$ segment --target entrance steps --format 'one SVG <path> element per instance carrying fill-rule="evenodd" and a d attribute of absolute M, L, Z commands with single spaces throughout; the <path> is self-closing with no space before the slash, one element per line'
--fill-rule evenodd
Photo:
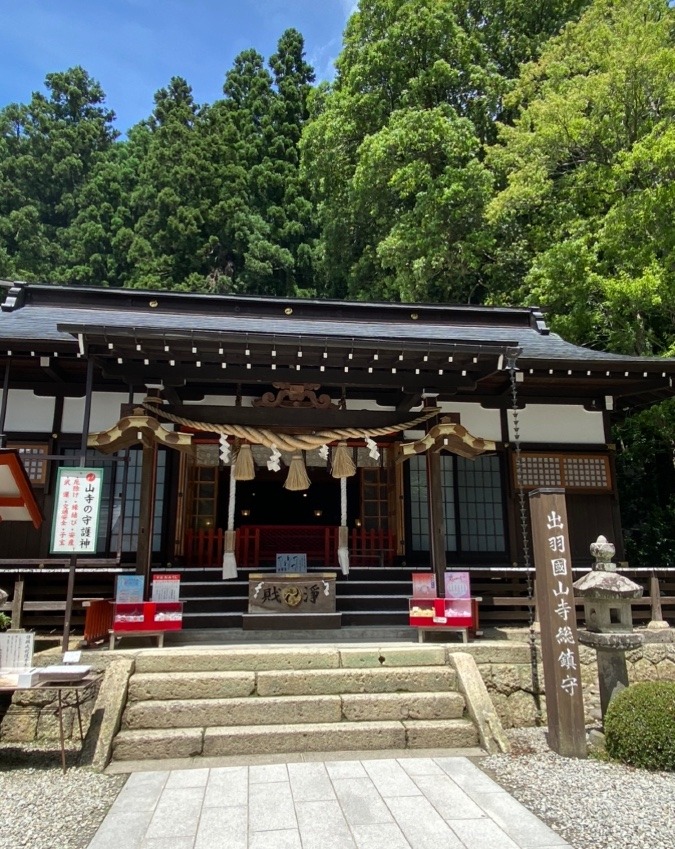
<path fill-rule="evenodd" d="M 457 674 L 448 659 L 448 646 L 393 645 L 265 647 L 244 646 L 221 648 L 146 650 L 136 655 L 120 730 L 113 741 L 113 761 L 360 750 L 477 748 L 479 733 L 467 714 L 464 698 L 457 690 Z"/>

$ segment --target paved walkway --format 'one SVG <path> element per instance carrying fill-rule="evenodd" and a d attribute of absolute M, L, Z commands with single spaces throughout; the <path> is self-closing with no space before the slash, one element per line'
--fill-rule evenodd
<path fill-rule="evenodd" d="M 142 772 L 132 773 L 88 849 L 555 849 L 570 846 L 465 757 L 414 757 L 376 760 L 335 760 Z"/>

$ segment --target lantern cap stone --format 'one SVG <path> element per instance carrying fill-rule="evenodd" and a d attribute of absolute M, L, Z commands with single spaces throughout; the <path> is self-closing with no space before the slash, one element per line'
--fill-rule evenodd
<path fill-rule="evenodd" d="M 590 548 L 590 552 L 595 561 L 592 569 L 603 571 L 616 571 L 616 565 L 612 562 L 615 552 L 615 548 L 614 544 L 610 543 L 605 536 L 600 535 L 595 542 L 591 543 Z"/>

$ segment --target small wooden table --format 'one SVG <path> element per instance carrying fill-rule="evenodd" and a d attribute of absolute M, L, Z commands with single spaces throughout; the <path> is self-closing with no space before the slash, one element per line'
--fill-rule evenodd
<path fill-rule="evenodd" d="M 82 723 L 80 694 L 93 685 L 101 677 L 99 672 L 91 672 L 81 679 L 76 681 L 58 682 L 41 682 L 31 687 L 19 686 L 0 682 L 0 692 L 37 691 L 57 691 L 57 713 L 59 724 L 59 733 L 62 769 L 64 774 L 66 770 L 65 736 L 63 722 L 63 708 L 69 706 L 64 704 L 63 691 L 73 691 L 75 698 L 75 706 L 77 714 L 81 747 L 84 742 L 84 736 Z"/>
<path fill-rule="evenodd" d="M 109 650 L 114 650 L 116 641 L 117 640 L 127 637 L 157 637 L 157 648 L 163 648 L 164 644 L 164 638 L 165 630 L 133 631 L 119 631 L 109 630 Z"/>

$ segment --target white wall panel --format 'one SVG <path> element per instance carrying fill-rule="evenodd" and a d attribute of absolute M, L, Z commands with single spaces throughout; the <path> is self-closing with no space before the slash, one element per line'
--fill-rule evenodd
<path fill-rule="evenodd" d="M 602 413 L 586 411 L 582 406 L 568 405 L 546 405 L 528 404 L 525 409 L 519 410 L 520 440 L 526 443 L 591 444 L 596 445 L 605 443 L 605 438 Z M 513 440 L 513 412 L 509 410 L 509 421 L 510 439 Z"/>
<path fill-rule="evenodd" d="M 54 398 L 36 396 L 31 390 L 19 390 L 9 389 L 5 428 L 5 432 L 30 432 L 51 434 L 52 430 L 55 402 Z M 0 389 L 0 399 L 3 394 Z"/>
<path fill-rule="evenodd" d="M 111 427 L 119 420 L 121 405 L 128 402 L 128 393 L 116 393 L 94 392 L 92 396 L 92 402 L 90 426 L 90 432 L 106 430 Z M 84 410 L 84 397 L 80 398 L 66 398 L 64 402 L 63 419 L 61 433 L 82 433 Z M 140 403 L 145 398 L 145 393 L 137 393 L 134 397 L 134 402 Z"/>
<path fill-rule="evenodd" d="M 502 441 L 502 434 L 499 410 L 483 408 L 479 403 L 455 402 L 442 402 L 440 405 L 443 413 L 459 413 L 461 424 L 470 432 L 472 436 L 495 441 Z"/>

